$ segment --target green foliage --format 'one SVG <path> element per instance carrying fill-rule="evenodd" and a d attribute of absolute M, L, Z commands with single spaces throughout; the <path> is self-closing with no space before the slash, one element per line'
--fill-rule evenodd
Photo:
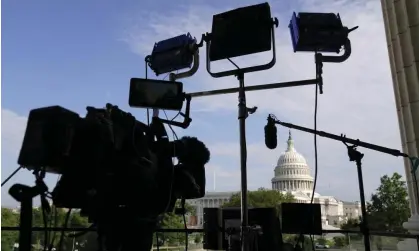
<path fill-rule="evenodd" d="M 343 230 L 360 231 L 360 224 L 359 220 L 355 219 L 349 219 L 347 222 L 341 225 L 341 229 Z M 363 236 L 362 234 L 351 234 L 351 237 L 349 238 L 356 240 L 360 240 L 364 237 Z"/>
<path fill-rule="evenodd" d="M 351 230 L 358 231 L 360 228 L 359 224 L 361 223 L 356 219 L 347 219 L 349 220 L 345 223 L 341 225 L 341 229 L 346 230 Z"/>
<path fill-rule="evenodd" d="M 76 245 L 79 251 L 86 250 L 92 250 L 96 249 L 97 239 L 96 233 L 91 232 L 76 238 L 66 237 L 64 238 L 63 247 L 63 251 L 73 249 L 73 245 Z M 162 228 L 171 229 L 184 229 L 184 223 L 182 215 L 176 215 L 173 213 L 168 213 L 163 215 Z M 48 227 L 49 226 L 54 227 L 54 226 L 59 227 L 64 226 L 65 219 L 68 211 L 52 207 L 52 213 L 46 217 Z M 2 251 L 13 251 L 13 244 L 18 242 L 18 231 L 2 231 L 1 236 Z M 165 244 L 174 245 L 183 245 L 185 242 L 185 233 L 163 233 L 159 234 L 160 243 L 161 245 L 164 240 Z M 2 208 L 2 226 L 19 226 L 19 213 L 7 208 Z M 67 227 L 86 227 L 90 225 L 86 217 L 80 216 L 79 212 L 72 210 Z M 44 226 L 44 219 L 42 211 L 40 208 L 33 208 L 33 226 L 42 227 Z M 34 249 L 39 246 L 42 251 L 43 248 L 45 233 L 41 231 L 33 232 L 32 241 L 34 245 Z M 59 243 L 61 232 L 49 233 L 49 243 L 54 239 L 53 243 L 56 247 Z M 194 207 L 186 203 L 185 207 L 188 215 L 196 215 Z M 176 207 L 180 208 L 180 202 L 177 200 Z M 66 233 L 66 235 L 73 234 L 74 233 Z M 200 236 L 200 237 L 202 241 L 202 234 Z M 153 240 L 156 240 L 155 235 Z"/>
<path fill-rule="evenodd" d="M 52 207 L 51 214 L 45 216 L 47 226 L 52 227 L 56 226 L 57 227 L 63 226 L 66 218 L 67 211 L 65 210 Z M 19 212 L 15 212 L 11 209 L 6 208 L 2 208 L 2 220 L 1 222 L 2 226 L 19 226 Z M 2 251 L 12 251 L 13 244 L 18 242 L 18 237 L 19 233 L 16 231 L 2 231 Z M 86 227 L 89 225 L 86 217 L 81 217 L 77 211 L 71 213 L 67 226 L 72 227 Z M 45 226 L 44 217 L 41 208 L 33 208 L 32 225 L 37 227 L 41 227 Z M 45 232 L 41 231 L 32 232 L 32 241 L 35 250 L 43 248 L 45 237 Z M 48 233 L 49 237 L 48 244 L 52 242 L 54 246 L 58 245 L 61 233 L 57 232 Z M 71 238 L 64 238 L 63 249 L 66 250 L 71 250 L 73 239 Z M 80 242 L 85 242 L 86 237 L 82 237 Z"/>
<path fill-rule="evenodd" d="M 369 226 L 371 230 L 382 231 L 401 232 L 405 231 L 402 226 L 403 222 L 407 221 L 410 215 L 408 196 L 405 181 L 401 181 L 402 175 L 395 173 L 390 177 L 386 175 L 380 178 L 381 183 L 377 190 L 377 192 L 371 196 L 371 202 L 367 204 Z"/>
<path fill-rule="evenodd" d="M 323 237 L 318 237 L 320 238 L 316 238 L 318 239 L 316 240 L 318 244 L 322 245 L 326 245 L 327 244 L 327 240 Z"/>
<path fill-rule="evenodd" d="M 346 246 L 349 245 L 349 241 L 348 238 L 341 236 L 335 236 L 334 238 L 333 236 L 334 246 L 334 247 L 341 248 Z"/>
<path fill-rule="evenodd" d="M 279 191 L 273 190 L 269 190 L 264 188 L 260 188 L 255 191 L 248 191 L 248 205 L 251 207 L 273 207 L 277 208 L 279 214 L 280 211 L 280 204 L 286 202 L 294 202 L 294 197 L 290 194 L 284 194 Z M 241 193 L 237 193 L 231 196 L 230 201 L 224 204 L 223 207 L 240 207 L 241 203 Z"/>
<path fill-rule="evenodd" d="M 286 243 L 290 244 L 294 247 L 297 243 L 298 242 L 300 246 L 303 246 L 305 248 L 301 250 L 308 251 L 312 251 L 313 245 L 314 244 L 310 237 L 308 236 L 304 236 L 304 240 L 303 245 L 300 244 L 302 244 L 301 241 L 298 241 L 299 237 L 299 235 L 285 234 L 283 234 L 283 242 Z"/>
<path fill-rule="evenodd" d="M 184 229 L 185 225 L 184 220 L 182 215 L 176 215 L 175 213 L 171 212 L 163 215 L 163 218 L 161 224 L 161 228 L 168 229 Z M 158 235 L 160 236 L 158 237 L 164 240 L 165 244 L 171 245 L 180 244 L 184 244 L 185 242 L 185 234 L 183 233 L 168 233 L 162 234 L 162 233 Z M 187 203 L 185 205 L 186 213 L 189 215 L 195 215 L 196 211 L 195 207 L 192 206 Z M 180 208 L 181 206 L 179 199 L 176 203 L 175 208 Z"/>
<path fill-rule="evenodd" d="M 18 232 L 16 231 L 2 231 L 1 234 L 1 251 L 12 251 L 13 249 L 13 244 L 18 242 Z M 7 208 L 1 208 L 1 226 L 18 226 L 19 224 L 19 214 L 18 214 Z"/>
<path fill-rule="evenodd" d="M 373 236 L 375 235 L 371 236 L 371 243 L 372 247 L 377 249 L 378 250 L 397 250 L 397 245 L 399 241 L 403 240 L 403 238 L 392 237 L 378 236 Z"/>
<path fill-rule="evenodd" d="M 200 244 L 202 241 L 203 237 L 201 233 L 197 233 L 195 236 L 194 240 L 195 244 Z"/>

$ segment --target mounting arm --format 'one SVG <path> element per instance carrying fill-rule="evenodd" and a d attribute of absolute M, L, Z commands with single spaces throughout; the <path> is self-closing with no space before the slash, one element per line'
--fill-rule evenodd
<path fill-rule="evenodd" d="M 323 137 L 339 141 L 346 143 L 352 144 L 379 152 L 380 152 L 388 154 L 395 156 L 408 157 L 410 156 L 404 153 L 403 153 L 398 150 L 376 145 L 358 140 L 355 140 L 350 138 L 346 138 L 346 137 L 342 135 L 340 136 L 325 132 L 311 129 L 295 125 L 290 123 L 282 122 L 275 117 L 275 116 L 271 114 L 268 116 L 268 120 L 270 120 L 276 124 L 282 125 L 283 126 L 301 131 L 303 131 Z"/>
<path fill-rule="evenodd" d="M 185 113 L 179 112 L 179 116 L 180 114 L 184 119 L 184 121 L 182 122 L 158 118 L 157 116 L 153 116 L 161 122 L 165 124 L 166 124 L 179 127 L 184 129 L 188 128 L 192 120 L 190 117 L 190 108 L 191 96 L 187 94 L 183 94 L 185 95 L 186 103 Z"/>

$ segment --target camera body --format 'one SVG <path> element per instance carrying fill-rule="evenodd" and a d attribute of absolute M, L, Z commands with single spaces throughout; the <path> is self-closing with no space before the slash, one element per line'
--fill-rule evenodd
<path fill-rule="evenodd" d="M 173 210 L 177 198 L 189 199 L 203 197 L 205 193 L 205 174 L 204 165 L 209 161 L 210 153 L 203 143 L 196 138 L 186 137 L 170 142 L 163 124 L 158 118 L 154 118 L 149 126 L 136 120 L 132 115 L 121 110 L 116 106 L 107 103 L 106 108 L 87 107 L 87 115 L 82 119 L 78 114 L 58 106 L 35 109 L 30 112 L 26 131 L 18 161 L 21 166 L 37 171 L 43 171 L 62 175 L 52 194 L 53 203 L 58 207 L 81 209 L 82 213 L 89 217 L 91 221 L 95 221 L 121 208 L 140 217 L 153 218 L 164 212 Z M 172 161 L 172 157 L 177 157 L 179 161 L 175 166 Z"/>

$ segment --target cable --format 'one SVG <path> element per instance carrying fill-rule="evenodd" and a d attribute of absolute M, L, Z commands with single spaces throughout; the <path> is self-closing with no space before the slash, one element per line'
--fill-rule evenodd
<path fill-rule="evenodd" d="M 186 221 L 185 210 L 186 212 L 184 201 L 184 199 L 181 200 L 183 200 L 182 203 L 183 217 L 185 232 L 185 251 L 189 250 L 188 249 L 188 234 Z M 169 123 L 169 127 L 172 132 L 173 136 L 174 139 L 178 140 L 178 137 L 176 133 L 170 124 Z M 163 110 L 164 113 L 167 120 L 169 120 L 168 116 L 165 110 Z M 172 121 L 181 113 L 179 112 L 178 114 L 174 116 L 171 120 Z M 175 143 L 174 146 L 174 156 L 176 156 L 175 153 Z M 172 186 L 173 184 L 173 178 L 172 180 Z M 174 164 L 173 165 L 174 167 Z"/>
<path fill-rule="evenodd" d="M 310 202 L 311 206 L 314 202 L 314 196 L 317 183 L 318 171 L 318 158 L 317 137 L 317 133 L 314 133 L 314 141 L 315 161 L 315 170 L 314 179 L 311 197 Z M 314 122 L 314 131 L 317 132 L 317 123 L 318 103 L 318 84 L 316 84 L 315 87 L 315 93 Z M 301 240 L 303 244 L 304 242 L 304 236 L 305 235 L 301 234 L 300 235 L 295 246 L 296 248 L 299 244 Z M 314 240 L 312 236 L 310 234 L 310 238 L 312 246 L 312 250 L 314 251 L 315 249 Z M 312 221 L 314 221 L 314 217 L 312 214 Z"/>
<path fill-rule="evenodd" d="M 21 166 L 20 166 L 11 174 L 1 183 L 1 187 L 3 187 L 16 173 L 23 167 Z"/>
<path fill-rule="evenodd" d="M 178 137 L 172 126 L 169 124 L 168 123 L 169 128 L 172 132 L 174 139 L 178 140 Z M 179 111 L 170 121 L 173 121 L 180 113 Z M 164 113 L 167 120 L 169 120 L 168 116 L 165 110 L 163 110 Z"/>
<path fill-rule="evenodd" d="M 174 180 L 175 170 L 175 164 L 173 162 L 173 158 L 172 161 L 172 175 L 171 182 L 170 186 L 169 197 L 167 205 L 165 209 L 165 213 L 167 211 L 170 206 L 170 205 L 172 194 Z M 172 131 L 173 135 L 173 137 L 177 139 L 177 135 L 176 134 L 170 124 L 169 127 Z M 177 144 L 173 144 L 173 156 L 176 156 L 176 149 L 175 145 Z M 163 110 L 166 117 L 168 119 L 166 112 Z"/>
<path fill-rule="evenodd" d="M 147 59 L 146 57 L 145 64 L 145 78 L 147 81 L 148 77 L 148 70 L 147 63 Z M 147 110 L 147 125 L 150 126 L 149 110 L 149 108 L 145 109 Z"/>
<path fill-rule="evenodd" d="M 314 141 L 315 161 L 315 170 L 313 186 L 312 194 L 310 204 L 312 205 L 314 201 L 314 196 L 316 188 L 318 175 L 318 154 L 317 137 L 317 133 L 315 133 L 314 136 Z M 318 84 L 316 84 L 315 87 L 315 99 L 314 118 L 314 131 L 317 132 L 317 123 L 318 103 Z M 312 246 L 313 251 L 315 250 L 314 239 L 312 235 L 310 235 L 310 238 Z M 313 222 L 314 220 L 314 214 L 313 217 Z"/>

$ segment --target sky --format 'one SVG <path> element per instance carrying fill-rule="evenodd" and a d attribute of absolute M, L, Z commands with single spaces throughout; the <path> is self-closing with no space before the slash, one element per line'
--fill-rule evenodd
<path fill-rule="evenodd" d="M 112 103 L 133 114 L 140 121 L 145 121 L 146 110 L 128 107 L 129 80 L 133 77 L 144 78 L 144 57 L 150 54 L 155 42 L 189 32 L 199 39 L 203 33 L 211 31 L 212 15 L 240 7 L 261 2 L 245 0 L 220 1 L 186 0 L 171 1 L 97 0 L 52 1 L 4 0 L 2 4 L 2 122 L 1 175 L 3 181 L 17 166 L 17 160 L 30 109 L 53 105 L 59 105 L 85 116 L 85 106 L 103 107 L 107 103 Z M 319 95 L 318 116 L 318 129 L 336 134 L 345 133 L 348 137 L 398 149 L 401 145 L 380 1 L 376 0 L 285 0 L 270 2 L 272 15 L 278 18 L 280 24 L 276 31 L 277 64 L 270 70 L 245 75 L 245 85 L 254 85 L 315 78 L 314 54 L 293 52 L 287 25 L 293 12 L 339 12 L 345 26 L 352 27 L 358 25 L 359 29 L 350 34 L 352 45 L 352 56 L 345 63 L 324 65 L 324 94 Z M 247 118 L 248 168 L 248 189 L 270 188 L 276 162 L 283 151 L 288 137 L 288 128 L 278 127 L 278 147 L 272 151 L 264 146 L 264 127 L 268 113 L 274 113 L 279 120 L 313 128 L 315 86 L 306 86 L 246 93 L 248 106 L 258 106 L 258 111 Z M 239 128 L 237 117 L 237 93 L 193 99 L 191 111 L 192 123 L 188 129 L 175 129 L 178 135 L 196 136 L 207 145 L 211 152 L 211 159 L 206 168 L 208 191 L 238 191 L 240 187 Z M 346 149 L 343 143 L 318 137 L 318 180 L 316 192 L 348 201 L 360 200 L 355 163 L 349 161 Z M 380 176 L 397 172 L 405 174 L 402 159 L 360 148 L 365 155 L 363 162 L 365 190 L 368 199 L 379 185 Z M 182 80 L 186 92 L 238 87 L 235 77 L 213 78 L 206 72 L 204 49 L 201 48 L 201 67 L 193 77 Z M 314 150 L 313 135 L 293 130 L 292 133 L 297 151 L 305 157 L 314 176 Z M 18 205 L 6 192 L 12 183 L 34 184 L 34 179 L 29 170 L 22 170 L 1 190 L 2 206 Z M 268 52 L 234 59 L 242 67 L 269 62 L 272 55 Z M 214 71 L 233 69 L 232 65 L 222 62 L 211 65 Z M 50 190 L 54 187 L 57 177 L 49 174 L 47 180 Z M 150 73 L 150 78 L 162 79 Z"/>

